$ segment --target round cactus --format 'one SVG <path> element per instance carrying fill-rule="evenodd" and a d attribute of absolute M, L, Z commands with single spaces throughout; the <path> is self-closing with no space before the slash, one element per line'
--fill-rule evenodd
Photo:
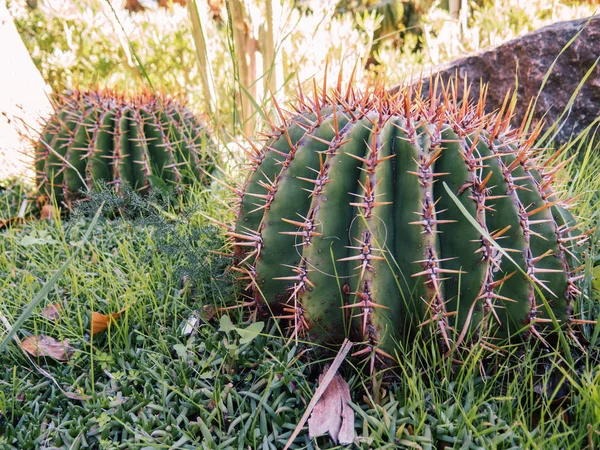
<path fill-rule="evenodd" d="M 512 108 L 506 104 L 498 114 L 486 115 L 483 111 L 484 100 L 469 105 L 467 88 L 461 102 L 455 87 L 443 87 L 440 95 L 414 96 L 408 90 L 391 97 L 381 87 L 362 94 L 352 91 L 316 95 L 311 101 L 301 95 L 297 116 L 283 119 L 263 148 L 251 151 L 252 169 L 245 186 L 233 187 L 239 198 L 238 217 L 228 231 L 233 242 L 237 271 L 243 273 L 255 305 L 264 312 L 289 319 L 291 333 L 322 344 L 337 343 L 348 336 L 366 346 L 356 353 L 382 359 L 395 357 L 398 342 L 414 335 L 419 330 L 435 337 L 443 351 L 450 351 L 477 338 L 493 347 L 494 339 L 533 336 L 542 338 L 556 321 L 566 328 L 577 322 L 573 312 L 574 299 L 581 294 L 576 283 L 582 276 L 582 248 L 587 236 L 578 230 L 572 215 L 551 189 L 557 171 L 552 158 L 544 162 L 531 150 L 538 132 L 525 136 L 523 130 L 509 128 Z"/>
<path fill-rule="evenodd" d="M 187 108 L 168 98 L 149 94 L 138 95 L 130 98 L 110 91 L 88 92 L 73 91 L 53 98 L 54 112 L 45 125 L 36 146 L 36 180 L 40 194 L 49 198 L 54 196 L 59 204 L 69 207 L 80 195 L 80 190 L 91 189 L 100 181 L 106 182 L 118 191 L 123 183 L 127 183 L 136 190 L 143 191 L 157 183 L 189 183 L 196 179 L 204 179 L 203 170 L 212 170 L 210 153 L 212 144 L 206 128 Z"/>

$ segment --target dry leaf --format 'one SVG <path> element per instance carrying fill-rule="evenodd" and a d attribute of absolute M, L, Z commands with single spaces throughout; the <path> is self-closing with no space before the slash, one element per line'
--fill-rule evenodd
<path fill-rule="evenodd" d="M 106 330 L 110 323 L 114 322 L 119 319 L 122 314 L 125 310 L 125 308 L 120 311 L 106 315 L 96 312 L 92 312 L 92 319 L 90 325 L 90 330 L 91 336 L 101 332 Z"/>
<path fill-rule="evenodd" d="M 41 311 L 41 315 L 46 318 L 50 320 L 55 321 L 59 319 L 61 315 L 64 310 L 61 304 L 57 303 L 52 304 L 48 305 Z"/>
<path fill-rule="evenodd" d="M 22 217 L 14 217 L 4 220 L 0 220 L 0 230 L 11 227 L 25 224 L 28 220 L 32 220 L 30 219 L 26 219 Z"/>
<path fill-rule="evenodd" d="M 216 312 L 214 307 L 211 305 L 204 305 L 203 310 L 204 315 L 204 319 L 205 321 L 209 321 L 212 320 L 215 315 Z"/>
<path fill-rule="evenodd" d="M 326 367 L 323 373 L 319 379 L 319 386 L 315 392 L 299 422 L 286 443 L 284 450 L 288 450 L 294 441 L 298 436 L 301 430 L 316 406 L 334 378 L 337 373 L 337 371 L 350 351 L 354 344 L 346 338 L 344 341 L 332 363 L 330 368 Z"/>
<path fill-rule="evenodd" d="M 62 341 L 58 341 L 51 337 L 44 335 L 38 336 L 30 336 L 21 342 L 21 348 L 28 353 L 36 357 L 48 356 L 60 361 L 66 361 L 70 359 L 74 352 L 74 348 L 69 344 L 68 340 Z"/>
<path fill-rule="evenodd" d="M 325 434 L 327 431 L 336 444 L 348 445 L 352 443 L 355 435 L 354 430 L 354 411 L 348 404 L 351 400 L 349 386 L 340 374 L 336 374 L 314 408 L 311 416 L 308 420 L 308 425 L 309 437 L 311 438 Z M 319 376 L 319 384 L 321 384 L 327 369 Z"/>
<path fill-rule="evenodd" d="M 196 328 L 200 320 L 199 316 L 198 318 L 198 313 L 199 312 L 195 311 L 184 322 L 182 326 L 181 334 L 184 336 L 189 336 Z"/>
<path fill-rule="evenodd" d="M 40 212 L 41 219 L 46 220 L 52 221 L 57 218 L 59 214 L 57 209 L 53 207 L 54 206 L 48 203 L 44 205 L 43 205 Z"/>
<path fill-rule="evenodd" d="M 90 399 L 91 399 L 91 397 L 84 394 L 77 393 L 66 391 L 62 391 L 64 395 L 68 398 L 73 400 L 86 401 Z"/>

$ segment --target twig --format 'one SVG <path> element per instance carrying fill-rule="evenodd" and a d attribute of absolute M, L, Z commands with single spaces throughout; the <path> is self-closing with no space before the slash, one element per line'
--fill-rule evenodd
<path fill-rule="evenodd" d="M 345 339 L 342 346 L 330 367 L 308 405 L 306 410 L 292 434 L 285 445 L 284 450 L 287 450 L 296 438 L 311 414 L 314 408 L 333 379 L 339 368 L 354 344 L 347 339 Z"/>

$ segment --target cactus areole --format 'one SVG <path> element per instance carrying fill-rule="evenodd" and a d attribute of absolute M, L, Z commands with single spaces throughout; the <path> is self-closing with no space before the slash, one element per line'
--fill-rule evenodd
<path fill-rule="evenodd" d="M 136 190 L 143 191 L 158 183 L 186 184 L 203 177 L 203 170 L 211 170 L 209 152 L 212 144 L 205 126 L 186 108 L 177 101 L 148 93 L 129 97 L 110 91 L 87 92 L 74 91 L 53 98 L 54 113 L 47 122 L 36 145 L 36 180 L 40 194 L 48 198 L 55 197 L 58 204 L 70 207 L 73 200 L 79 198 L 81 190 L 91 189 L 100 181 L 106 182 L 118 192 L 123 184 L 127 183 Z"/>
<path fill-rule="evenodd" d="M 459 99 L 455 88 L 448 87 L 424 99 L 407 91 L 391 97 L 380 88 L 364 93 L 337 90 L 308 99 L 301 95 L 297 114 L 275 126 L 265 147 L 251 152 L 252 170 L 244 187 L 233 188 L 240 200 L 238 219 L 228 232 L 233 241 L 237 269 L 245 280 L 258 309 L 288 319 L 291 335 L 322 344 L 340 343 L 346 335 L 365 346 L 356 352 L 376 360 L 396 357 L 398 342 L 419 332 L 433 336 L 445 352 L 476 339 L 485 346 L 504 339 L 531 336 L 543 338 L 556 319 L 567 331 L 577 321 L 573 311 L 574 300 L 581 294 L 577 284 L 582 272 L 582 250 L 586 237 L 577 227 L 567 205 L 559 200 L 552 189 L 556 157 L 542 161 L 531 148 L 537 133 L 527 135 L 509 126 L 510 106 L 491 116 L 483 113 L 483 99 L 475 104 Z"/>

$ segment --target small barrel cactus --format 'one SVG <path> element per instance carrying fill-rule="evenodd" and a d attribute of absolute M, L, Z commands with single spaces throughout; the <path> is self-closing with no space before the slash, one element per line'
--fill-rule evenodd
<path fill-rule="evenodd" d="M 445 353 L 476 339 L 492 348 L 499 339 L 533 336 L 544 339 L 554 320 L 566 328 L 578 322 L 573 312 L 574 300 L 581 294 L 577 283 L 582 277 L 582 249 L 587 236 L 579 230 L 565 203 L 559 201 L 551 186 L 558 169 L 551 158 L 543 163 L 531 149 L 537 132 L 524 137 L 523 130 L 510 129 L 511 106 L 506 106 L 496 115 L 483 114 L 483 99 L 474 105 L 459 98 L 455 87 L 445 87 L 439 95 L 412 98 L 409 90 L 391 97 L 381 87 L 367 93 L 319 93 L 312 101 L 301 95 L 298 116 L 281 120 L 264 148 L 252 151 L 253 168 L 245 185 L 231 188 L 239 197 L 238 217 L 229 230 L 233 243 L 237 271 L 243 273 L 257 309 L 288 319 L 292 335 L 323 344 L 339 343 L 346 335 L 365 346 L 356 353 L 384 360 L 397 355 L 397 343 L 415 335 L 418 330 L 435 338 Z"/>
<path fill-rule="evenodd" d="M 110 91 L 88 92 L 75 91 L 53 98 L 54 112 L 45 125 L 36 146 L 36 180 L 40 194 L 49 198 L 54 196 L 59 204 L 69 207 L 79 196 L 82 189 L 91 189 L 100 181 L 106 182 L 118 191 L 123 183 L 127 183 L 136 190 L 144 191 L 156 183 L 189 183 L 196 179 L 204 178 L 203 170 L 211 170 L 211 140 L 205 126 L 187 108 L 168 98 L 149 94 L 138 95 L 129 98 Z"/>

